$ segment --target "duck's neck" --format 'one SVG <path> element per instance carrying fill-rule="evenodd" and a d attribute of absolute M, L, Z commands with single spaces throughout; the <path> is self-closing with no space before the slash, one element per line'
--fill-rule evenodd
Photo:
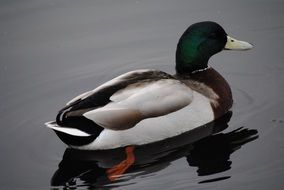
<path fill-rule="evenodd" d="M 177 46 L 176 55 L 176 72 L 180 74 L 189 74 L 196 71 L 206 69 L 208 66 L 208 61 L 211 56 L 210 54 L 206 52 L 203 48 L 196 43 L 192 43 L 196 41 L 192 40 L 180 40 Z"/>
<path fill-rule="evenodd" d="M 195 73 L 206 70 L 209 68 L 208 63 L 208 59 L 206 60 L 200 60 L 195 62 L 195 61 L 185 63 L 180 60 L 176 60 L 176 72 L 179 74 L 190 74 L 188 75 Z"/>

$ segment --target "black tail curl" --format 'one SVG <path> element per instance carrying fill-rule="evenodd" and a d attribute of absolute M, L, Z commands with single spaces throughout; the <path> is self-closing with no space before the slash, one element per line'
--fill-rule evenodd
<path fill-rule="evenodd" d="M 68 116 L 70 112 L 71 106 L 70 107 L 66 107 L 60 110 L 57 115 L 56 118 L 56 122 L 58 126 L 70 128 L 75 128 L 86 133 L 90 134 L 90 136 L 84 137 L 80 136 L 76 136 L 64 133 L 64 132 L 54 130 L 58 137 L 66 144 L 70 146 L 80 146 L 88 144 L 95 140 L 100 134 L 103 129 L 103 128 L 92 121 L 86 118 L 82 115 L 70 116 Z"/>

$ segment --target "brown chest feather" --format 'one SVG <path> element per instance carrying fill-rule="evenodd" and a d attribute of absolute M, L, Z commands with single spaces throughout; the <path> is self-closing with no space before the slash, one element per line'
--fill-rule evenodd
<path fill-rule="evenodd" d="M 230 87 L 226 80 L 215 70 L 213 68 L 209 68 L 209 69 L 199 72 L 188 75 L 183 75 L 177 74 L 177 78 L 182 81 L 188 86 L 192 89 L 202 94 L 211 100 L 211 105 L 213 109 L 215 118 L 218 118 L 228 112 L 228 111 L 232 106 L 233 101 Z"/>

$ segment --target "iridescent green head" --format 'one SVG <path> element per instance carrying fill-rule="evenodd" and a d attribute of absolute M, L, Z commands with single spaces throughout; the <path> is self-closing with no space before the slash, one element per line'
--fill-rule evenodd
<path fill-rule="evenodd" d="M 209 21 L 196 23 L 190 26 L 184 33 L 181 37 L 178 43 L 176 53 L 176 69 L 178 73 L 190 73 L 195 71 L 204 69 L 208 67 L 208 61 L 211 56 L 225 49 L 244 50 L 251 49 L 252 45 L 246 42 L 236 40 L 228 36 L 223 28 L 219 24 Z"/>

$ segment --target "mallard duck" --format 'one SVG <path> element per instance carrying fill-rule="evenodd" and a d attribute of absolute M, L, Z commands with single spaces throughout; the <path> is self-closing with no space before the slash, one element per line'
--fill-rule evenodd
<path fill-rule="evenodd" d="M 149 69 L 132 71 L 119 76 L 90 91 L 84 93 L 69 101 L 66 106 L 59 111 L 55 121 L 46 123 L 49 128 L 53 129 L 61 140 L 72 148 L 93 150 L 104 149 L 112 149 L 132 145 L 142 145 L 162 140 L 182 134 L 212 121 L 220 117 L 229 111 L 232 106 L 232 95 L 230 87 L 224 78 L 216 71 L 212 68 L 208 66 L 208 61 L 211 56 L 223 50 L 248 50 L 254 46 L 246 42 L 237 40 L 227 35 L 225 31 L 218 23 L 207 21 L 193 24 L 185 31 L 179 40 L 176 51 L 176 75 L 171 75 L 162 71 Z"/>

